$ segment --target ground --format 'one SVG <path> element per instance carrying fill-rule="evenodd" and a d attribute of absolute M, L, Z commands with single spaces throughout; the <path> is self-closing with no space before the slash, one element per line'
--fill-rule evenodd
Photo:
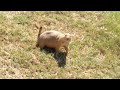
<path fill-rule="evenodd" d="M 73 79 L 82 79 L 104 79 L 102 78 L 109 79 L 120 78 L 120 29 L 119 31 L 120 25 L 120 12 L 104 11 L 105 12 L 95 11 L 38 11 L 1 11 L 0 14 L 0 78 L 4 79 L 10 78 L 15 79 L 13 78 L 24 79 Z M 59 67 L 58 62 L 54 56 L 54 53 L 45 53 L 45 51 L 41 51 L 39 48 L 35 48 L 35 46 L 37 38 L 38 31 L 34 26 L 35 22 L 36 23 L 43 26 L 43 28 L 42 32 L 43 32 L 47 30 L 55 30 L 60 31 L 64 33 L 69 33 L 73 35 L 72 40 L 69 46 L 69 51 L 67 56 L 65 57 L 66 61 L 66 65 L 63 67 Z M 57 57 L 61 60 L 63 60 L 62 55 L 64 58 L 64 54 Z"/>

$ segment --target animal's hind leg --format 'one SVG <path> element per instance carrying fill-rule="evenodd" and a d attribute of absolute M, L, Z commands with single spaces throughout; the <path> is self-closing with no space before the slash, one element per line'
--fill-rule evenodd
<path fill-rule="evenodd" d="M 64 47 L 66 51 L 66 56 L 68 53 L 68 48 L 69 47 L 65 46 Z"/>
<path fill-rule="evenodd" d="M 56 49 L 55 56 L 59 56 L 58 55 L 60 51 L 60 47 L 56 47 L 58 48 L 54 48 Z"/>
<path fill-rule="evenodd" d="M 39 47 L 39 40 L 37 38 L 36 47 Z"/>
<path fill-rule="evenodd" d="M 39 47 L 39 43 L 37 41 L 36 46 L 37 47 Z"/>
<path fill-rule="evenodd" d="M 42 49 L 46 46 L 42 43 L 40 44 L 39 45 L 40 49 Z"/>

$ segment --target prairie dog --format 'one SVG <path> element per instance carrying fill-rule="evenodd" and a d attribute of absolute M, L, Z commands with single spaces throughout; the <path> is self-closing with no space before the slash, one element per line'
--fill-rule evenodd
<path fill-rule="evenodd" d="M 64 47 L 66 51 L 66 55 L 68 52 L 68 47 L 69 43 L 71 40 L 71 35 L 68 33 L 63 34 L 63 33 L 53 30 L 42 32 L 44 33 L 41 33 L 42 27 L 40 27 L 40 29 L 37 25 L 36 27 L 39 28 L 39 29 L 39 31 L 37 39 L 36 47 L 44 48 L 45 46 L 51 48 L 55 48 L 56 52 L 60 52 L 60 48 L 63 47 Z"/>

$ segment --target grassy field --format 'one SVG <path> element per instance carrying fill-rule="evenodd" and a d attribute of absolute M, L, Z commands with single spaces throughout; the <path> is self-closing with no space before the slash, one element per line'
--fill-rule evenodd
<path fill-rule="evenodd" d="M 60 11 L 52 11 L 54 12 L 46 11 L 35 12 L 27 11 L 16 11 L 18 12 L 12 11 L 1 11 L 0 14 L 0 78 L 3 79 L 11 78 L 26 79 L 82 79 L 109 79 L 120 78 L 120 12 L 109 12 L 81 11 L 78 12 L 74 11 L 69 12 L 69 11 L 62 12 Z M 39 23 L 37 24 L 43 25 L 43 32 L 47 30 L 54 29 L 63 32 L 73 34 L 72 40 L 69 46 L 69 50 L 68 55 L 66 58 L 66 63 L 65 67 L 59 67 L 56 58 L 54 58 L 54 53 L 50 53 L 46 54 L 44 51 L 40 51 L 39 48 L 33 48 L 35 47 L 38 30 L 34 27 L 33 23 Z"/>

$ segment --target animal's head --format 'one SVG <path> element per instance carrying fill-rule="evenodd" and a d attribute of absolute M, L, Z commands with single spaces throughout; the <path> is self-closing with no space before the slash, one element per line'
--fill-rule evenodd
<path fill-rule="evenodd" d="M 71 40 L 71 35 L 69 33 L 65 33 L 65 40 L 68 42 L 72 41 Z"/>
<path fill-rule="evenodd" d="M 62 43 L 64 46 L 68 46 L 71 40 L 71 35 L 69 33 L 65 33 L 63 38 L 61 38 Z"/>

